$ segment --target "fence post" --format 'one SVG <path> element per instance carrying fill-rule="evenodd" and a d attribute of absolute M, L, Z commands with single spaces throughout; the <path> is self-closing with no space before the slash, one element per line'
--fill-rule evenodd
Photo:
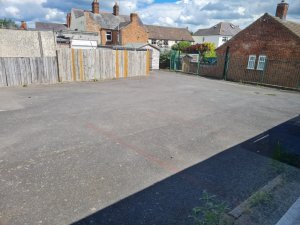
<path fill-rule="evenodd" d="M 198 59 L 197 70 L 197 75 L 200 76 L 200 64 L 201 52 L 199 51 Z"/>
<path fill-rule="evenodd" d="M 227 76 L 229 61 L 230 60 L 229 47 L 226 48 L 225 60 L 224 64 L 223 77 L 224 80 L 227 80 Z"/>
<path fill-rule="evenodd" d="M 264 81 L 265 73 L 267 65 L 267 57 L 265 60 L 265 65 L 263 71 L 263 73 L 261 79 L 261 83 L 265 82 Z"/>

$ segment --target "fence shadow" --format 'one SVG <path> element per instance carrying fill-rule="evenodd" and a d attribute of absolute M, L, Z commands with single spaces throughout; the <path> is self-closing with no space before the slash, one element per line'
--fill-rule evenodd
<path fill-rule="evenodd" d="M 257 136 L 224 151 L 221 153 L 182 171 L 155 184 L 116 203 L 72 224 L 75 225 L 86 225 L 84 224 L 111 225 L 116 224 L 121 225 L 156 224 L 171 225 L 194 224 L 189 216 L 195 206 L 199 206 L 199 200 L 204 190 L 217 196 L 219 201 L 226 201 L 232 209 L 246 199 L 252 194 L 278 175 L 272 165 L 274 149 L 280 144 L 287 154 L 292 154 L 297 160 L 293 161 L 293 165 L 300 167 L 297 163 L 300 157 L 300 115 Z M 298 172 L 298 168 L 294 167 L 288 167 Z M 300 179 L 298 175 L 296 179 Z M 283 215 L 276 215 L 280 217 Z"/>

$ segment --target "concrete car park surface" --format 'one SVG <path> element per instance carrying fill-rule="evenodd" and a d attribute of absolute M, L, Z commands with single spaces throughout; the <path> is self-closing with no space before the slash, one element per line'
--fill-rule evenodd
<path fill-rule="evenodd" d="M 260 166 L 266 164 L 266 158 L 250 151 L 240 150 L 226 158 L 209 161 L 211 157 L 224 152 L 231 147 L 243 142 L 299 115 L 300 109 L 300 93 L 245 85 L 167 72 L 156 71 L 148 77 L 114 81 L 70 83 L 0 89 L 0 225 L 65 224 L 181 224 L 186 221 L 194 203 L 187 201 L 194 198 L 198 200 L 204 188 L 217 193 L 234 207 L 245 199 L 250 192 L 264 185 L 274 175 L 265 172 Z M 184 182 L 175 176 L 184 173 Z M 193 176 L 197 171 L 195 165 L 200 165 L 198 175 Z M 91 215 L 97 215 L 87 220 L 79 221 Z M 113 215 L 119 220 L 114 221 Z M 296 199 L 291 199 L 291 205 Z"/>

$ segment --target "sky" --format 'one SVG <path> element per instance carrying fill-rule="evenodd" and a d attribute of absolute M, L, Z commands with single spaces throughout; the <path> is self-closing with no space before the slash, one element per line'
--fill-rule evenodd
<path fill-rule="evenodd" d="M 276 7 L 281 0 L 119 0 L 120 4 L 120 14 L 128 14 L 131 12 L 137 12 L 140 16 L 145 24 L 180 27 L 188 27 L 191 31 L 195 31 L 200 28 L 205 28 L 210 27 L 222 21 L 227 21 L 244 28 L 254 21 L 266 12 L 275 15 Z M 34 27 L 34 23 L 37 21 L 65 23 L 66 14 L 72 8 L 77 8 L 90 10 L 92 0 L 0 0 L 0 18 L 9 18 L 19 22 L 23 20 L 27 22 L 30 27 Z M 294 21 L 300 23 L 300 0 L 288 0 L 289 5 L 288 20 Z M 112 12 L 112 7 L 115 1 L 113 0 L 99 0 L 101 11 Z"/>

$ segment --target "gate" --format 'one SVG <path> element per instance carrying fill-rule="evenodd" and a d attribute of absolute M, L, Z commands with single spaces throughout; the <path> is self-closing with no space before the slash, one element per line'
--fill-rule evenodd
<path fill-rule="evenodd" d="M 176 51 L 172 50 L 171 52 L 170 61 L 170 70 L 175 71 L 181 71 L 182 69 L 182 60 L 180 56 L 180 51 Z"/>

